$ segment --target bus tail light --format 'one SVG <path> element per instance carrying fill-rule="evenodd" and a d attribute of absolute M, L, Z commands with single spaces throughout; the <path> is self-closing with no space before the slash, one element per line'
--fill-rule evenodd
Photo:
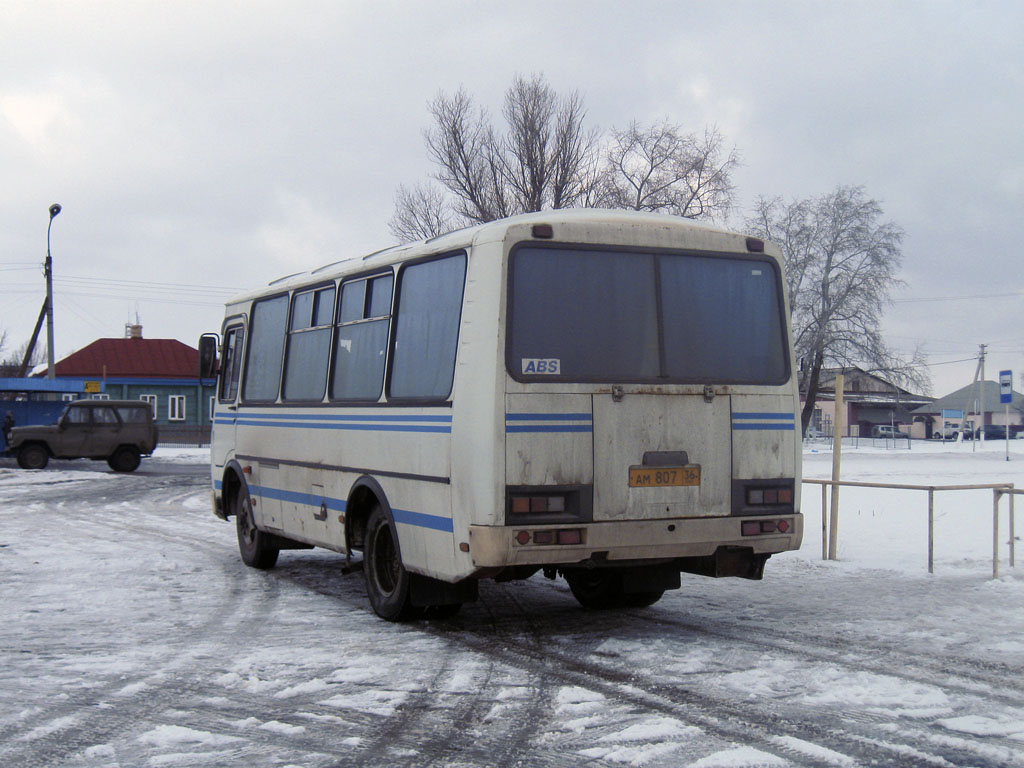
<path fill-rule="evenodd" d="M 584 531 L 580 528 L 568 528 L 564 529 L 520 530 L 516 532 L 514 539 L 520 546 L 533 545 L 546 546 L 557 545 L 579 545 L 584 543 Z"/>
<path fill-rule="evenodd" d="M 764 520 L 744 521 L 741 525 L 741 532 L 742 536 L 752 536 L 775 533 L 780 533 L 785 534 L 791 529 L 792 525 L 790 521 L 783 519 L 777 520 Z"/>
<path fill-rule="evenodd" d="M 563 513 L 566 509 L 566 500 L 563 494 L 546 496 L 538 495 L 531 495 L 513 496 L 511 500 L 513 514 L 521 515 L 528 514 Z"/>
<path fill-rule="evenodd" d="M 748 506 L 762 506 L 789 505 L 793 504 L 793 489 L 790 487 L 748 487 L 746 493 L 746 502 Z"/>

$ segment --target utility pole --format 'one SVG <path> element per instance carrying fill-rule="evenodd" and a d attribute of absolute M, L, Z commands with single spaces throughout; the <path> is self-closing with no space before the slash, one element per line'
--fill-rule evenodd
<path fill-rule="evenodd" d="M 980 394 L 979 398 L 980 402 L 980 432 L 978 437 L 984 444 L 985 406 L 985 374 L 984 370 L 985 364 L 986 344 L 981 344 L 979 351 L 980 385 Z"/>
<path fill-rule="evenodd" d="M 44 266 L 47 296 L 46 303 L 47 327 L 47 379 L 55 379 L 54 342 L 53 303 L 52 272 L 52 259 L 50 251 L 50 231 L 53 219 L 62 211 L 61 204 L 53 203 L 49 209 L 50 218 L 47 233 L 47 254 Z"/>

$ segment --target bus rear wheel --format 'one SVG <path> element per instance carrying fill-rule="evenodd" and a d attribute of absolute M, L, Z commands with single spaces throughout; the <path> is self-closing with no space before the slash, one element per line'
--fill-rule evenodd
<path fill-rule="evenodd" d="M 364 570 L 367 594 L 372 607 L 377 615 L 389 621 L 405 621 L 421 617 L 424 611 L 412 605 L 410 598 L 410 575 L 402 563 L 394 527 L 386 513 L 377 505 L 371 513 L 366 527 L 364 551 Z"/>
<path fill-rule="evenodd" d="M 655 604 L 662 596 L 665 590 L 652 590 L 633 592 L 624 592 L 622 574 L 612 569 L 591 570 L 566 571 L 564 575 L 575 598 L 585 608 L 595 610 L 632 607 L 645 607 Z"/>
<path fill-rule="evenodd" d="M 255 527 L 251 500 L 247 489 L 243 486 L 236 495 L 234 501 L 234 512 L 236 519 L 236 531 L 239 548 L 242 560 L 248 566 L 260 569 L 270 569 L 275 565 L 279 555 L 279 549 L 267 544 L 267 535 Z"/>

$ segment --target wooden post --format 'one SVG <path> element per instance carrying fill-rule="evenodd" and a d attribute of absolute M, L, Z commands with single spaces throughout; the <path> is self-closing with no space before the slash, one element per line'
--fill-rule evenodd
<path fill-rule="evenodd" d="M 842 436 L 845 430 L 845 411 L 843 394 L 844 384 L 844 376 L 840 372 L 835 379 L 835 405 L 833 447 L 833 461 L 829 534 L 829 544 L 828 559 L 837 560 L 837 542 L 839 499 L 839 490 Z"/>

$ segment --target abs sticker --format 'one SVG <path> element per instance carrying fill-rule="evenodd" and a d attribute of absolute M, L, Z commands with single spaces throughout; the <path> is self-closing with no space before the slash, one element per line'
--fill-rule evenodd
<path fill-rule="evenodd" d="M 524 358 L 522 361 L 522 374 L 527 375 L 560 375 L 560 359 L 534 359 Z"/>

